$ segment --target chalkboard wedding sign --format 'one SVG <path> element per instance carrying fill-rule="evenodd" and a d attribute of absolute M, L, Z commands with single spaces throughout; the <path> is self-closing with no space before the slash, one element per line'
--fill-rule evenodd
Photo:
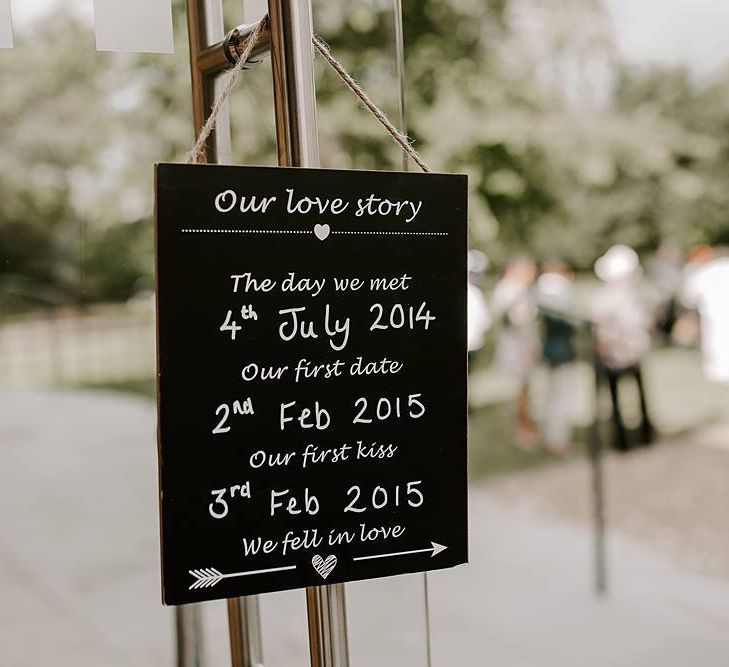
<path fill-rule="evenodd" d="M 157 166 L 156 238 L 157 244 L 160 501 L 164 603 L 178 604 L 451 567 L 467 562 L 466 392 L 466 177 L 453 175 L 165 164 Z"/>

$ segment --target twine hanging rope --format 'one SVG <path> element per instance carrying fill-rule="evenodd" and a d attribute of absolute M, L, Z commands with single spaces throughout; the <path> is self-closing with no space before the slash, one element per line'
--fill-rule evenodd
<path fill-rule="evenodd" d="M 314 36 L 312 40 L 314 47 L 329 64 L 346 85 L 366 107 L 371 114 L 383 127 L 389 136 L 409 155 L 422 171 L 428 173 L 430 169 L 419 154 L 414 148 L 409 138 L 394 125 L 383 111 L 376 105 L 362 88 L 349 73 L 341 62 L 332 55 L 328 46 L 319 38 Z M 220 115 L 230 95 L 240 73 L 248 60 L 257 41 L 266 18 L 258 22 L 246 41 L 246 46 L 236 62 L 224 87 L 201 131 L 192 149 L 185 160 L 189 163 L 204 162 L 206 142 L 216 127 Z"/>
<path fill-rule="evenodd" d="M 328 46 L 319 37 L 313 36 L 313 43 L 318 52 L 331 66 L 348 87 L 359 99 L 397 144 L 413 159 L 423 172 L 430 172 L 429 168 L 417 151 L 413 147 L 409 138 L 404 134 L 391 122 L 387 116 L 371 99 L 345 68 L 342 63 L 333 56 Z"/>

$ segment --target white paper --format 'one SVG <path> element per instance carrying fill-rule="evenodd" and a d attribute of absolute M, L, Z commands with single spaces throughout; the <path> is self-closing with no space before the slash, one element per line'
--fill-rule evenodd
<path fill-rule="evenodd" d="M 171 0 L 94 0 L 96 43 L 98 51 L 114 51 L 160 53 L 170 53 L 174 52 Z"/>
<path fill-rule="evenodd" d="M 0 48 L 13 48 L 13 37 L 10 0 L 0 0 Z"/>

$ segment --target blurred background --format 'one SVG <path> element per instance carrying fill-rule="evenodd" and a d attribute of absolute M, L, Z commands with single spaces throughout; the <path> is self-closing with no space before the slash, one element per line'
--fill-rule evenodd
<path fill-rule="evenodd" d="M 354 665 L 426 665 L 429 633 L 433 665 L 566 666 L 723 666 L 729 662 L 729 191 L 729 3 L 709 0 L 403 0 L 408 134 L 433 170 L 469 174 L 469 314 L 472 565 L 428 577 L 428 610 L 422 575 L 348 585 L 351 650 Z M 158 602 L 153 293 L 152 164 L 183 159 L 193 141 L 184 2 L 174 2 L 176 54 L 150 55 L 95 52 L 91 0 L 24 0 L 14 3 L 15 49 L 0 51 L 0 586 L 0 665 L 173 665 L 173 615 Z M 397 119 L 399 90 L 392 0 L 314 0 L 314 27 L 382 109 Z M 316 66 L 322 167 L 399 170 L 401 153 L 321 61 Z M 243 75 L 230 100 L 234 158 L 239 164 L 276 164 L 270 64 L 266 62 Z M 262 598 L 266 665 L 308 664 L 303 593 L 285 593 Z M 227 664 L 224 607 L 214 602 L 204 610 L 209 664 Z M 227 26 L 242 22 L 242 1 L 226 1 Z M 598 530 L 601 501 L 607 526 L 603 541 Z M 603 494 L 596 496 L 596 471 L 602 471 Z"/>

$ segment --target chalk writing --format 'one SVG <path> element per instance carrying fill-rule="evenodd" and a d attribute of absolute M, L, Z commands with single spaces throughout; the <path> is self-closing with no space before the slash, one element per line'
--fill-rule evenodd
<path fill-rule="evenodd" d="M 175 604 L 453 566 L 466 561 L 466 358 L 465 347 L 466 255 L 465 178 L 456 176 L 171 165 L 158 166 L 157 233 L 161 508 L 164 600 Z"/>

